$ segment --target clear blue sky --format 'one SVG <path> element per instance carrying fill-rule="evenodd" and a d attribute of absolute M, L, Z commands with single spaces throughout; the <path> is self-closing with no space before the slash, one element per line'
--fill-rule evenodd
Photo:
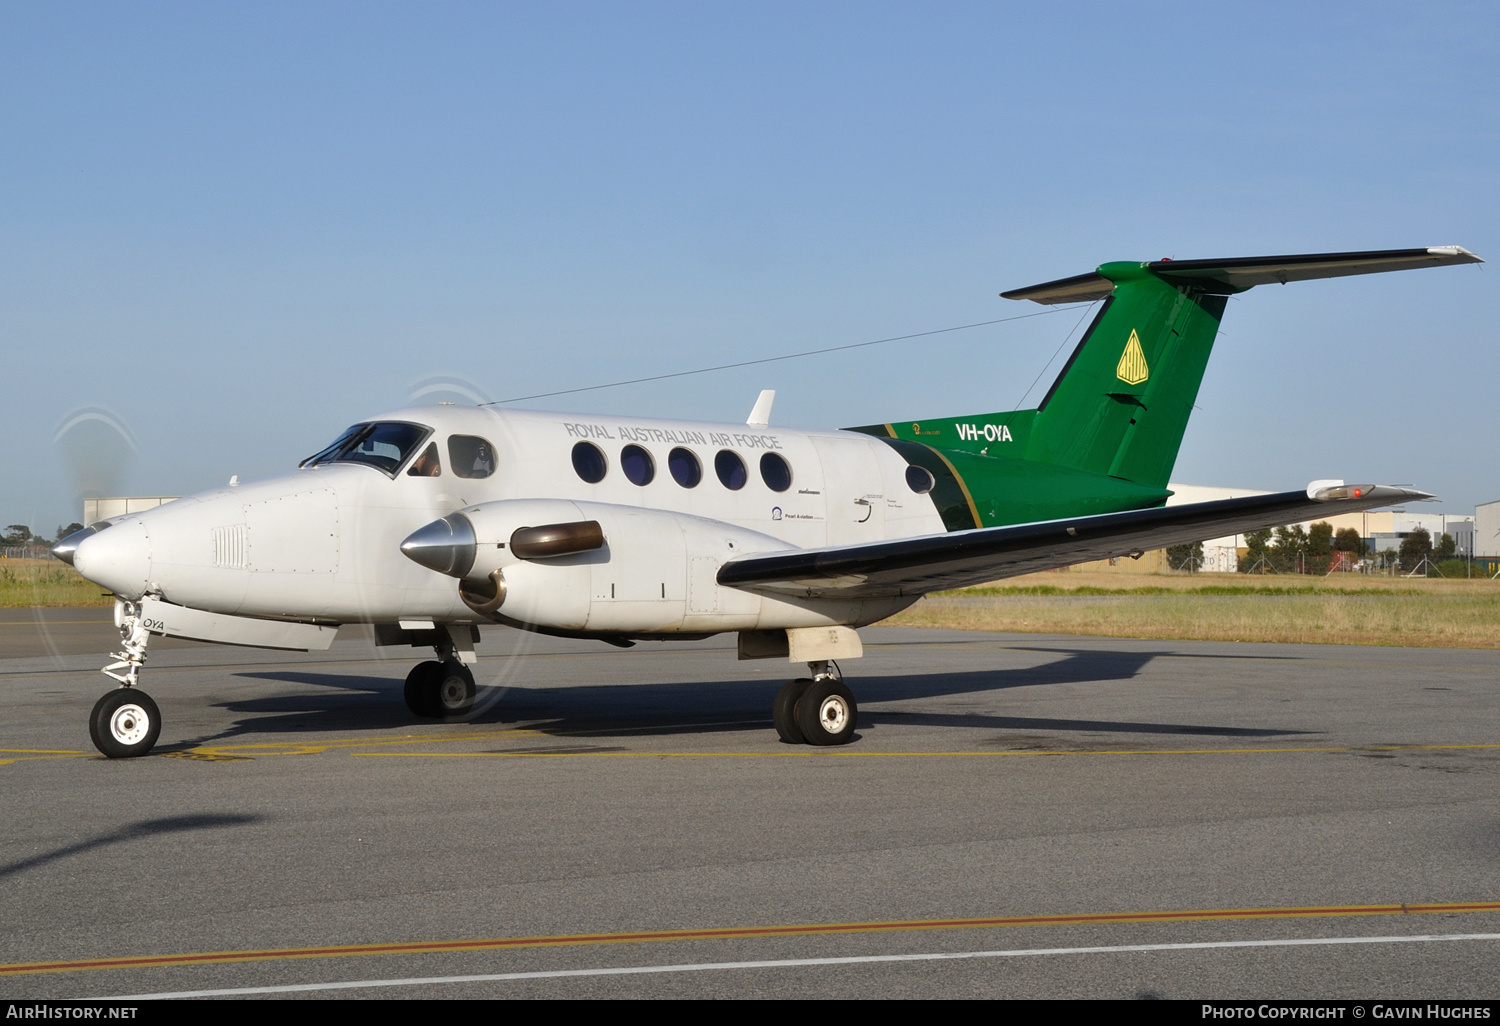
<path fill-rule="evenodd" d="M 177 494 L 288 469 L 350 422 L 401 404 L 424 380 L 444 374 L 493 399 L 913 332 L 1038 310 L 998 299 L 997 292 L 1123 260 L 1459 244 L 1500 261 L 1500 8 L 1492 4 L 421 4 L 7 4 L 0 8 L 0 343 L 5 371 L 0 524 L 25 521 L 44 533 L 80 514 L 53 433 L 78 408 L 107 408 L 134 432 L 137 455 L 97 469 L 132 494 Z M 1496 266 L 1422 271 L 1254 290 L 1231 304 L 1174 479 L 1279 490 L 1323 477 L 1415 484 L 1440 493 L 1449 512 L 1500 497 Z M 535 407 L 742 420 L 760 388 L 778 389 L 774 423 L 823 427 L 1013 408 L 1074 323 L 1061 315 L 861 351 L 527 404 Z"/>

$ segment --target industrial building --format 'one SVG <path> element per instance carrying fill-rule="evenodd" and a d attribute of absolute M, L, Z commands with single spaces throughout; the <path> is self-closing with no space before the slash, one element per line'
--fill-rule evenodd
<path fill-rule="evenodd" d="M 1358 531 L 1370 554 L 1399 549 L 1401 541 L 1419 528 L 1427 530 L 1435 545 L 1444 533 L 1453 536 L 1458 555 L 1493 555 L 1500 560 L 1500 500 L 1478 508 L 1478 513 L 1487 515 L 1488 521 L 1480 521 L 1477 516 L 1436 512 L 1416 512 L 1406 508 L 1372 511 L 1319 518 L 1301 525 L 1305 529 L 1316 523 L 1330 523 L 1335 533 L 1348 527 Z M 1247 543 L 1242 534 L 1204 541 L 1202 572 L 1234 572 Z M 1173 493 L 1165 505 L 1170 506 L 1266 494 L 1261 490 L 1171 483 L 1167 486 Z M 1154 550 L 1137 559 L 1124 558 L 1080 564 L 1080 569 L 1138 573 L 1155 573 L 1178 569 L 1169 565 L 1165 550 Z M 1485 530 L 1476 523 L 1487 523 L 1491 548 L 1488 553 L 1483 550 L 1483 541 L 1476 542 L 1476 534 Z"/>
<path fill-rule="evenodd" d="M 1474 521 L 1474 555 L 1478 557 L 1500 557 L 1500 499 L 1477 506 Z"/>

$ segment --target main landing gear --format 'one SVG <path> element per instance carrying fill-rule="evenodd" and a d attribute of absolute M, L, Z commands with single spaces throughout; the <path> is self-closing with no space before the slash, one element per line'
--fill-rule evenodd
<path fill-rule="evenodd" d="M 116 661 L 103 668 L 101 672 L 119 682 L 121 687 L 104 695 L 95 705 L 90 716 L 90 736 L 97 749 L 108 758 L 129 758 L 146 755 L 158 740 L 162 718 L 154 701 L 137 687 L 140 671 L 146 660 L 149 634 L 139 615 L 140 609 L 136 603 L 116 600 L 115 619 L 122 637 L 122 652 L 111 653 Z"/>
<path fill-rule="evenodd" d="M 784 743 L 829 746 L 846 744 L 853 740 L 857 717 L 857 706 L 852 692 L 831 669 L 828 661 L 808 663 L 813 676 L 794 680 L 782 686 L 773 703 L 773 719 L 778 735 Z"/>
<path fill-rule="evenodd" d="M 444 641 L 434 646 L 438 659 L 422 662 L 411 670 L 405 681 L 404 697 L 409 709 L 417 716 L 429 718 L 458 718 L 468 713 L 474 704 L 476 689 L 473 673 L 460 659 L 457 647 L 446 636 Z"/>

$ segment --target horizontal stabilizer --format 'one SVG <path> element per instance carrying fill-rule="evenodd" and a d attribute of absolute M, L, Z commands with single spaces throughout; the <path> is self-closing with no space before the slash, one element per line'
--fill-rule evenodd
<path fill-rule="evenodd" d="M 985 528 L 831 548 L 783 551 L 744 557 L 723 564 L 717 583 L 749 590 L 803 596 L 832 595 L 863 597 L 923 594 L 1101 559 L 1140 554 L 1145 551 L 1432 497 L 1412 489 L 1319 481 L 1309 488 L 1295 491 L 1004 527 Z"/>
<path fill-rule="evenodd" d="M 1095 301 L 1111 294 L 1123 271 L 1146 271 L 1174 285 L 1195 287 L 1217 293 L 1235 293 L 1259 285 L 1467 263 L 1483 263 L 1482 259 L 1459 245 L 1412 249 L 1197 260 L 1165 260 L 1134 264 L 1105 264 L 1097 271 L 1001 293 L 1002 298 L 1031 301 L 1047 305 Z"/>

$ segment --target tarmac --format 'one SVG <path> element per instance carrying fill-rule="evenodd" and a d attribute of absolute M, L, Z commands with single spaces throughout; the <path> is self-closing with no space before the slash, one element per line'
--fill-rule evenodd
<path fill-rule="evenodd" d="M 737 662 L 733 637 L 619 649 L 485 628 L 475 713 L 459 723 L 416 720 L 402 703 L 402 678 L 426 652 L 374 646 L 367 628 L 346 628 L 329 651 L 304 655 L 155 639 L 141 682 L 165 718 L 153 755 L 110 762 L 91 748 L 87 715 L 111 683 L 97 672 L 117 639 L 106 609 L 0 609 L 0 999 L 225 994 L 325 997 L 1047 997 L 1241 999 L 1495 999 L 1500 988 L 1500 652 L 1159 641 L 884 628 L 862 630 L 867 656 L 842 668 L 860 704 L 856 742 L 834 750 L 780 744 L 769 720 L 773 693 L 800 669 L 777 660 Z"/>

